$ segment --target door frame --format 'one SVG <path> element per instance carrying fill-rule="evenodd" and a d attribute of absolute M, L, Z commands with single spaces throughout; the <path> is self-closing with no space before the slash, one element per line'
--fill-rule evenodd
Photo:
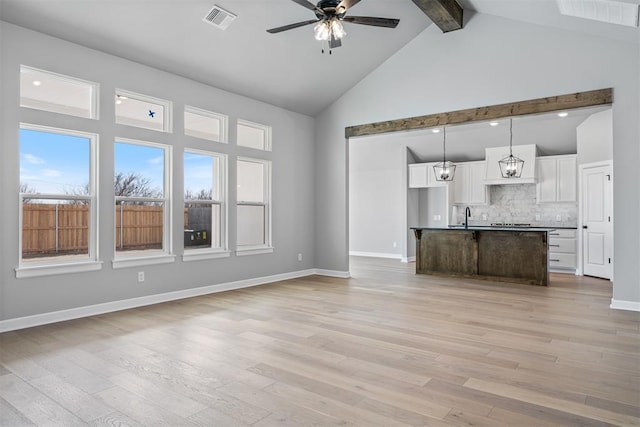
<path fill-rule="evenodd" d="M 603 161 L 581 164 L 578 167 L 578 211 L 577 256 L 578 254 L 576 275 L 584 276 L 583 243 L 583 196 L 583 173 L 585 169 L 604 166 L 608 166 L 611 177 L 611 185 L 609 201 L 609 209 L 611 214 L 610 231 L 610 252 L 611 258 L 610 277 L 609 281 L 613 282 L 614 278 L 614 265 L 615 261 L 613 239 L 614 216 L 613 189 L 614 172 L 612 159 Z"/>

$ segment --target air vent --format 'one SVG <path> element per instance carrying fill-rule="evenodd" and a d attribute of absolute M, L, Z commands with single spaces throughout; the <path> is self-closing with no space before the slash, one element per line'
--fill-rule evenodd
<path fill-rule="evenodd" d="M 203 19 L 203 21 L 216 27 L 223 30 L 227 29 L 231 22 L 236 19 L 236 15 L 227 11 L 216 5 L 208 12 L 208 13 Z"/>
<path fill-rule="evenodd" d="M 614 24 L 635 27 L 639 27 L 639 5 L 630 3 L 610 0 L 557 0 L 559 8 L 561 14 L 581 18 L 594 20 Z"/>

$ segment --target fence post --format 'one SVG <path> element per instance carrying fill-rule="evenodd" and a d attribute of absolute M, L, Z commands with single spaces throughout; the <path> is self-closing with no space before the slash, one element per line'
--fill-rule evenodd
<path fill-rule="evenodd" d="M 59 219 L 59 203 L 56 203 L 55 210 L 55 252 L 58 253 L 59 251 L 59 223 L 58 225 Z"/>

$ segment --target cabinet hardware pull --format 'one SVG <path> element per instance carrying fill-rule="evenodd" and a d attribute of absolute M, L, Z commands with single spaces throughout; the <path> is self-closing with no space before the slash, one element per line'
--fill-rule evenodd
<path fill-rule="evenodd" d="M 549 246 L 554 247 L 560 247 L 560 245 L 558 244 L 549 244 Z"/>
<path fill-rule="evenodd" d="M 549 235 L 558 236 L 561 234 L 559 233 L 549 233 Z"/>
<path fill-rule="evenodd" d="M 557 259 L 551 259 L 549 261 L 554 262 L 558 262 L 561 260 Z"/>

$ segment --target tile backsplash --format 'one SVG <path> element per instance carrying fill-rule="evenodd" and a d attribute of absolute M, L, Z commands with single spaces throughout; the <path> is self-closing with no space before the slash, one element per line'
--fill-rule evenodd
<path fill-rule="evenodd" d="M 578 209 L 577 202 L 570 203 L 566 202 L 558 203 L 536 203 L 536 184 L 509 184 L 507 185 L 489 185 L 490 201 L 488 205 L 469 205 L 471 213 L 469 224 L 476 225 L 489 225 L 493 223 L 528 223 L 534 226 L 550 226 L 577 227 Z M 453 207 L 454 223 L 463 223 L 466 205 L 457 205 Z M 561 221 L 556 219 L 560 214 Z M 486 221 L 482 218 L 486 215 Z M 539 220 L 535 219 L 538 214 Z"/>

